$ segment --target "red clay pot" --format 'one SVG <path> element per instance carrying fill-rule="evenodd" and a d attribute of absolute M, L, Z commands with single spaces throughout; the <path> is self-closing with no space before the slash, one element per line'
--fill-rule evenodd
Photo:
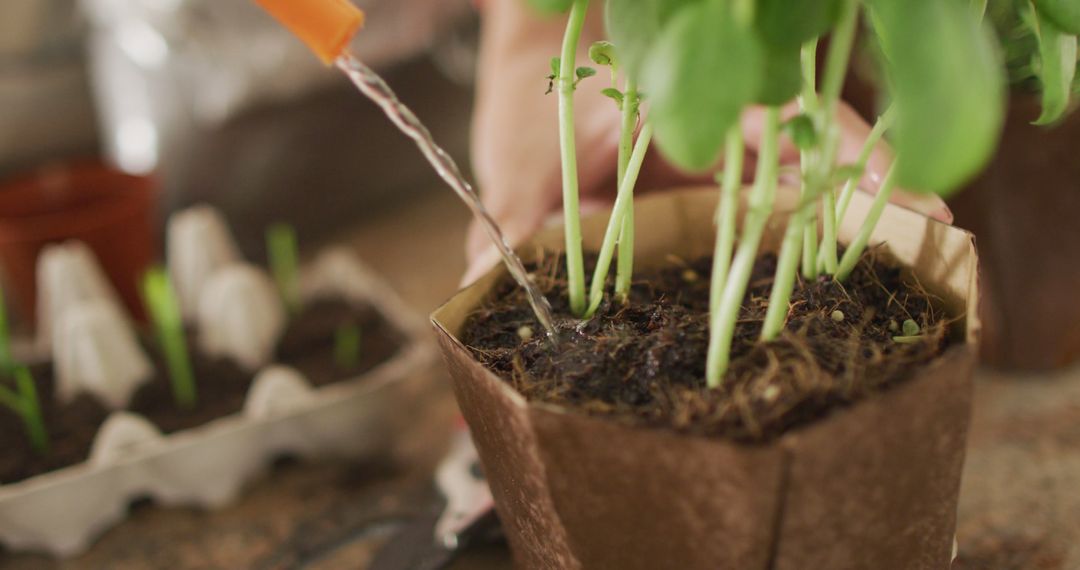
<path fill-rule="evenodd" d="M 73 239 L 85 242 L 92 250 L 132 314 L 141 320 L 143 313 L 138 291 L 138 280 L 154 258 L 155 246 L 154 217 L 156 184 L 152 178 L 128 175 L 95 161 L 88 160 L 48 165 L 0 183 L 0 259 L 6 288 L 15 302 L 19 315 L 32 323 L 36 306 L 36 262 L 39 254 L 46 245 Z"/>

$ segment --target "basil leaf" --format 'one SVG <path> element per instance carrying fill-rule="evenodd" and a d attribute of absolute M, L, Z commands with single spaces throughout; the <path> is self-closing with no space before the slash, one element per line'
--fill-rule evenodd
<path fill-rule="evenodd" d="M 1080 1 L 1074 0 L 1035 0 L 1035 4 L 1040 14 L 1045 14 L 1046 18 L 1051 21 L 1060 29 L 1068 34 L 1075 35 L 1080 35 Z"/>
<path fill-rule="evenodd" d="M 654 125 L 659 149 L 676 165 L 691 170 L 705 169 L 714 163 L 723 145 L 728 128 L 738 119 L 744 107 L 758 95 L 762 76 L 763 53 L 750 24 L 737 21 L 731 10 L 731 3 L 725 0 L 707 0 L 681 8 L 663 28 L 642 68 L 641 84 L 651 97 L 650 119 Z"/>
<path fill-rule="evenodd" d="M 605 19 L 608 36 L 617 47 L 620 64 L 632 74 L 637 75 L 645 59 L 664 26 L 677 11 L 686 6 L 702 2 L 702 0 L 606 0 Z"/>
<path fill-rule="evenodd" d="M 1036 30 L 1039 46 L 1040 61 L 1037 74 L 1042 85 L 1042 110 L 1040 116 L 1032 123 L 1038 125 L 1047 125 L 1058 121 L 1068 109 L 1077 62 L 1077 37 L 1073 35 L 1066 35 L 1040 11 L 1037 13 Z"/>
<path fill-rule="evenodd" d="M 797 48 L 806 42 L 827 33 L 838 20 L 844 0 L 757 0 L 755 26 L 762 40 L 771 46 L 778 48 Z"/>
<path fill-rule="evenodd" d="M 1005 101 L 1005 79 L 994 37 L 977 20 L 978 16 L 963 3 L 950 0 L 869 0 L 876 31 L 886 56 L 886 74 L 897 116 L 893 140 L 897 155 L 898 184 L 913 190 L 949 194 L 980 171 L 993 154 L 1001 130 Z"/>

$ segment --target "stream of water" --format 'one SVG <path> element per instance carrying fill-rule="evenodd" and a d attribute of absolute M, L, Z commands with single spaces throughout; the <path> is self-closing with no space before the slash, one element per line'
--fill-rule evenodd
<path fill-rule="evenodd" d="M 554 339 L 555 335 L 551 306 L 532 280 L 519 257 L 513 252 L 504 235 L 481 201 L 479 195 L 464 177 L 456 163 L 449 154 L 434 141 L 430 132 L 408 107 L 404 105 L 381 77 L 346 50 L 335 61 L 336 66 L 343 71 L 363 94 L 379 105 L 394 124 L 404 133 L 415 142 L 425 157 L 441 177 L 469 207 L 501 254 L 503 260 L 513 278 L 526 291 L 529 302 L 539 322 L 547 332 L 549 338 Z"/>

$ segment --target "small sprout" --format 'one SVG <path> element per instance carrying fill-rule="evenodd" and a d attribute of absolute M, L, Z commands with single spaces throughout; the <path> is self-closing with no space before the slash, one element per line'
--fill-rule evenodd
<path fill-rule="evenodd" d="M 834 310 L 830 316 L 833 321 L 838 323 L 845 321 L 845 314 L 840 310 Z"/>
<path fill-rule="evenodd" d="M 336 364 L 340 369 L 349 370 L 356 368 L 359 362 L 361 339 L 361 332 L 359 326 L 350 321 L 339 325 L 335 332 L 334 343 L 334 359 Z"/>
<path fill-rule="evenodd" d="M 272 271 L 281 297 L 289 313 L 294 316 L 298 314 L 300 310 L 298 264 L 298 250 L 296 233 L 293 227 L 287 224 L 273 224 L 266 233 L 266 240 L 268 255 Z"/>
<path fill-rule="evenodd" d="M 910 344 L 919 342 L 923 338 L 920 334 L 920 327 L 913 319 L 906 319 L 902 325 L 903 336 L 894 336 L 892 341 L 903 344 Z"/>
<path fill-rule="evenodd" d="M 574 83 L 575 88 L 580 81 L 589 77 L 595 76 L 597 72 L 595 68 L 582 66 L 583 67 L 578 67 L 575 71 L 576 81 L 575 79 Z"/>
<path fill-rule="evenodd" d="M 24 366 L 15 366 L 12 371 L 15 381 L 15 391 L 4 385 L 0 385 L 0 403 L 6 406 L 19 416 L 24 425 L 32 448 L 40 454 L 48 453 L 49 442 L 34 381 L 28 369 Z"/>
<path fill-rule="evenodd" d="M 805 114 L 799 114 L 784 123 L 783 128 L 796 147 L 802 150 L 808 150 L 816 146 L 818 141 L 817 133 L 811 118 Z"/>
<path fill-rule="evenodd" d="M 590 46 L 588 53 L 590 60 L 596 64 L 602 66 L 610 66 L 614 67 L 616 65 L 615 48 L 613 44 L 607 41 L 597 41 Z"/>
<path fill-rule="evenodd" d="M 547 90 L 545 91 L 545 95 L 551 93 L 554 88 L 554 81 L 558 78 L 560 71 L 560 57 L 553 57 L 550 62 L 551 73 L 547 76 L 548 84 Z"/>
<path fill-rule="evenodd" d="M 689 283 L 693 283 L 699 280 L 699 276 L 697 272 L 690 268 L 686 268 L 682 273 L 682 278 L 685 282 Z"/>
<path fill-rule="evenodd" d="M 523 341 L 528 341 L 535 335 L 533 330 L 530 326 L 524 325 L 517 330 L 517 334 L 519 338 Z"/>
<path fill-rule="evenodd" d="M 890 332 L 894 332 L 894 333 L 899 331 L 899 326 L 895 320 L 890 320 L 888 325 L 888 329 Z"/>
<path fill-rule="evenodd" d="M 913 319 L 908 319 L 903 322 L 902 329 L 905 336 L 914 336 L 920 334 L 920 327 Z"/>
<path fill-rule="evenodd" d="M 145 306 L 154 326 L 159 344 L 164 356 L 170 379 L 174 400 L 180 409 L 189 410 L 196 405 L 196 388 L 183 325 L 178 302 L 168 276 L 164 269 L 157 267 L 147 271 L 142 280 L 142 293 Z"/>
<path fill-rule="evenodd" d="M 6 309 L 3 302 L 3 290 L 0 288 L 0 374 L 7 374 L 14 369 L 14 363 L 11 352 L 9 330 Z"/>
<path fill-rule="evenodd" d="M 607 97 L 613 99 L 616 103 L 619 108 L 621 111 L 624 99 L 624 94 L 620 91 L 613 87 L 602 89 L 601 93 Z"/>

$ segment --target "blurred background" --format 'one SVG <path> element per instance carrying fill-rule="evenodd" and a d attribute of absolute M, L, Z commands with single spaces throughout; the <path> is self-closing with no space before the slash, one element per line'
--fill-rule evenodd
<path fill-rule="evenodd" d="M 347 224 L 356 224 L 387 205 L 436 188 L 436 175 L 415 160 L 415 149 L 335 71 L 325 67 L 253 3 L 208 0 L 6 0 L 0 8 L 0 179 L 73 159 L 101 161 L 127 173 L 154 176 L 159 186 L 157 208 L 159 215 L 199 201 L 216 205 L 225 212 L 246 254 L 260 252 L 264 226 L 285 218 L 296 226 L 304 243 L 324 239 Z M 356 50 L 389 79 L 451 152 L 462 158 L 466 148 L 477 19 L 466 0 L 401 0 L 393 2 L 358 1 L 378 25 L 356 38 Z"/>
<path fill-rule="evenodd" d="M 454 290 L 464 268 L 463 249 L 467 213 L 404 137 L 335 70 L 326 67 L 250 0 L 1 0 L 0 5 L 0 256 L 6 293 L 25 322 L 33 311 L 33 296 L 20 295 L 18 282 L 31 278 L 35 245 L 72 233 L 72 220 L 94 209 L 82 189 L 101 186 L 149 188 L 148 224 L 122 227 L 100 239 L 143 244 L 133 255 L 156 259 L 165 215 L 195 203 L 211 203 L 223 212 L 246 258 L 264 260 L 264 230 L 275 221 L 292 223 L 306 252 L 332 241 L 345 241 L 391 282 L 418 313 L 427 313 Z M 1063 570 L 1080 528 L 1080 431 L 1080 389 L 1074 364 L 1080 353 L 1080 173 L 1080 112 L 1050 131 L 1029 124 L 1040 110 L 1028 78 L 1017 73 L 1002 146 L 991 167 L 952 203 L 958 225 L 975 231 L 980 249 L 986 332 L 979 392 L 961 510 L 961 568 L 971 569 L 1043 568 Z M 63 567 L 285 568 L 308 544 L 369 523 L 373 512 L 399 509 L 421 499 L 443 451 L 455 409 L 441 370 L 432 370 L 434 404 L 417 422 L 417 434 L 389 465 L 281 467 L 236 506 L 216 513 L 138 508 L 84 557 Z M 466 168 L 480 18 L 471 0 L 354 0 L 375 24 L 356 37 L 355 51 L 380 72 L 462 166 Z M 857 53 L 844 97 L 868 118 L 875 113 L 874 79 L 861 72 Z M 321 568 L 355 568 L 387 534 L 372 526 L 370 541 Z M 497 546 L 461 562 L 461 568 L 508 568 L 506 551 Z M 0 555 L 0 567 L 50 568 L 44 557 Z M 58 204 L 76 213 L 27 226 L 28 214 L 56 211 Z"/>

